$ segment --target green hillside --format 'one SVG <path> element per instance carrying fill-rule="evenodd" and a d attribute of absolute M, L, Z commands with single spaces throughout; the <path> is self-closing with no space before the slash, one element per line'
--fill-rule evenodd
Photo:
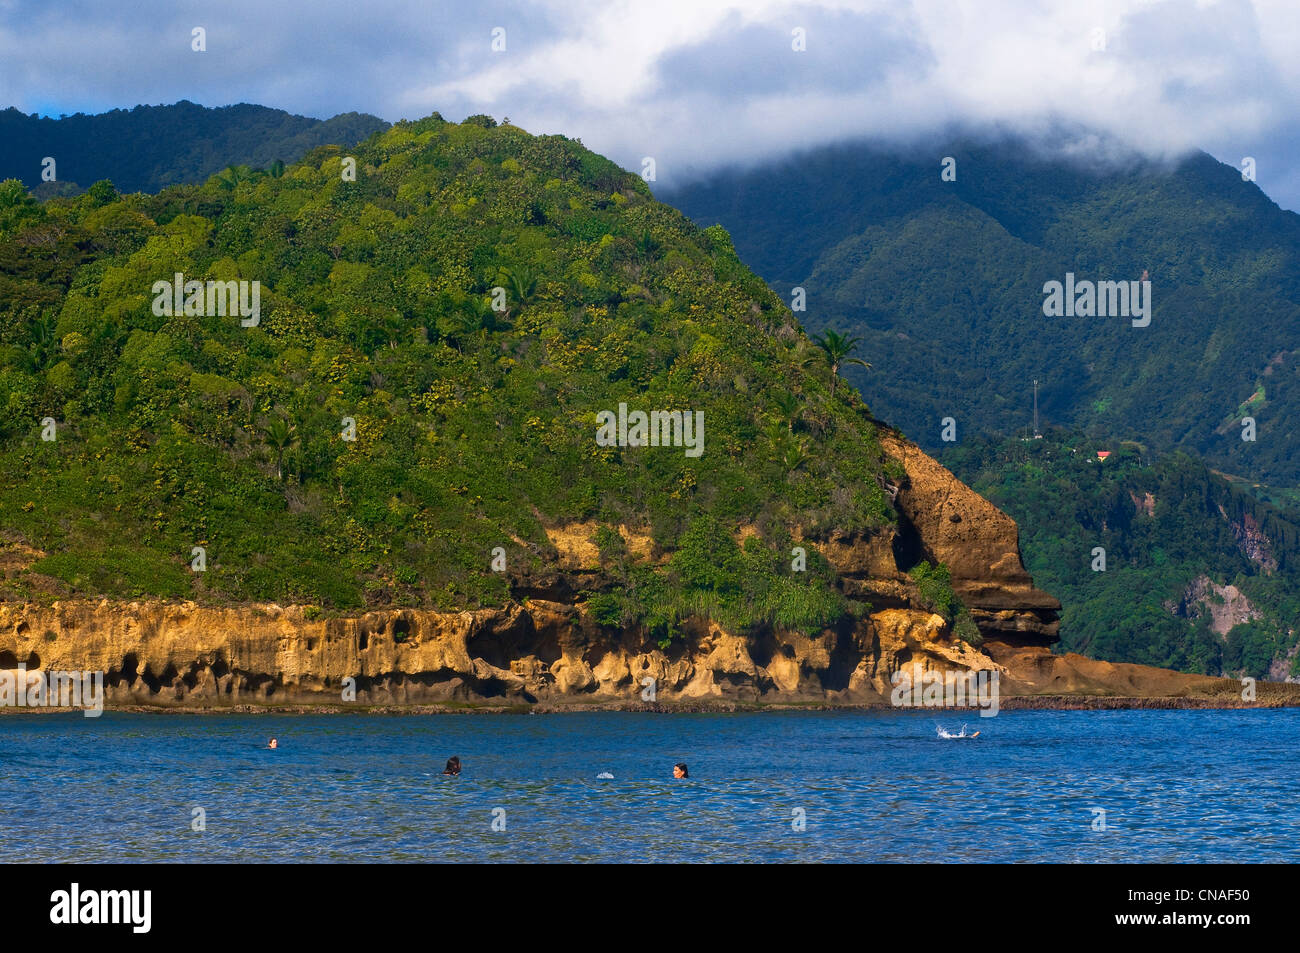
<path fill-rule="evenodd" d="M 1158 451 L 1183 450 L 1200 456 L 1216 468 L 1264 483 L 1300 485 L 1300 343 L 1300 216 L 1281 210 L 1239 172 L 1199 153 L 1167 166 L 1135 158 L 1105 161 L 1086 151 L 1071 159 L 1046 156 L 1028 142 L 957 140 L 903 148 L 858 144 L 829 147 L 745 171 L 726 171 L 662 196 L 702 225 L 722 223 L 736 239 L 738 254 L 790 302 L 791 287 L 806 289 L 807 313 L 797 315 L 811 333 L 829 327 L 861 337 L 872 370 L 848 371 L 876 410 L 929 450 L 941 448 L 941 419 L 955 418 L 959 437 L 1016 435 L 1030 425 L 1033 379 L 1041 381 L 1040 407 L 1045 423 L 1081 429 L 1095 438 L 1136 439 Z M 1064 280 L 1067 272 L 1091 281 L 1151 281 L 1151 325 L 1137 329 L 1126 317 L 1045 317 L 1044 283 Z M 1256 440 L 1241 440 L 1243 415 L 1256 418 Z M 940 177 L 945 155 L 957 161 L 955 182 Z"/>
<path fill-rule="evenodd" d="M 646 621 L 664 635 L 681 616 L 698 611 L 735 624 L 821 625 L 851 612 L 826 565 L 810 549 L 808 572 L 791 573 L 790 532 L 866 529 L 895 519 L 881 484 L 890 478 L 871 418 L 852 388 L 832 389 L 830 369 L 780 300 L 738 260 L 725 230 L 700 228 L 653 198 L 641 180 L 562 136 L 537 136 L 475 116 L 456 126 L 436 117 L 397 125 L 350 151 L 323 146 L 288 168 L 234 169 L 201 184 L 122 196 L 104 181 L 79 197 L 34 202 L 15 181 L 0 184 L 0 534 L 46 553 L 34 566 L 0 579 L 0 598 L 183 596 L 212 603 L 275 599 L 343 610 L 367 605 L 500 606 L 511 586 L 555 559 L 545 528 L 574 520 L 597 521 L 612 583 L 598 604 L 602 621 Z M 595 441 L 599 412 L 630 409 L 703 413 L 703 454 L 676 447 L 601 446 Z M 233 314 L 159 314 L 154 284 L 185 280 L 260 281 L 260 314 L 255 327 Z M 650 533 L 664 561 L 632 558 L 614 526 Z M 195 546 L 206 550 L 206 572 L 191 571 Z M 343 181 L 346 157 L 356 158 L 356 181 Z M 492 571 L 496 548 L 504 549 L 506 572 Z"/>
<path fill-rule="evenodd" d="M 309 149 L 328 144 L 354 145 L 389 125 L 370 114 L 346 113 L 323 121 L 249 103 L 210 109 L 185 100 L 171 105 L 141 106 L 93 115 L 77 114 L 57 119 L 24 114 L 13 107 L 0 112 L 0 179 L 15 178 L 43 194 L 76 193 L 95 182 L 109 178 L 122 190 L 155 192 L 169 185 L 201 182 L 232 164 L 265 168 L 275 161 L 292 162 L 302 157 Z M 42 179 L 44 158 L 54 158 L 55 182 Z"/>
<path fill-rule="evenodd" d="M 1179 452 L 1152 460 L 1135 445 L 1099 443 L 1074 432 L 1054 431 L 1039 440 L 965 441 L 942 455 L 942 462 L 966 476 L 971 486 L 1017 519 L 1027 568 L 1038 582 L 1062 600 L 1061 648 L 1110 660 L 1144 663 L 1209 674 L 1292 675 L 1300 673 L 1296 651 L 1300 598 L 1295 572 L 1300 563 L 1300 517 L 1263 502 L 1208 471 L 1204 465 Z M 1104 569 L 1094 549 L 1105 549 Z M 1096 451 L 1111 452 L 1103 462 Z"/>

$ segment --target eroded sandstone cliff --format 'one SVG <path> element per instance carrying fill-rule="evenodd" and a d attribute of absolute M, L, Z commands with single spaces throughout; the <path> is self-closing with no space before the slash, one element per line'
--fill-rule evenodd
<path fill-rule="evenodd" d="M 551 538 L 561 558 L 545 579 L 518 580 L 518 602 L 496 609 L 454 613 L 398 608 L 342 618 L 318 618 L 305 607 L 268 605 L 213 607 L 190 603 L 65 601 L 48 605 L 0 603 L 0 668 L 105 672 L 108 704 L 200 707 L 259 706 L 620 704 L 701 705 L 716 703 L 887 704 L 894 673 L 904 666 L 963 672 L 996 670 L 1021 692 L 1108 692 L 1105 672 L 1063 662 L 1047 650 L 1056 637 L 1057 600 L 1037 589 L 1022 566 L 1015 522 L 954 478 L 945 468 L 894 433 L 886 433 L 885 446 L 906 470 L 895 496 L 898 526 L 873 535 L 812 539 L 840 574 L 847 594 L 870 604 L 863 616 L 815 636 L 775 630 L 743 638 L 703 619 L 665 649 L 636 632 L 618 632 L 596 625 L 575 597 L 600 569 L 589 526 L 558 527 Z M 907 570 L 923 558 L 950 566 L 954 590 L 971 611 L 987 643 L 979 649 L 953 637 L 942 618 L 922 609 Z M 1179 693 L 1192 677 L 1167 674 L 1162 690 Z M 624 528 L 631 547 L 650 554 L 649 541 Z M 1140 694 L 1143 686 L 1129 678 L 1115 690 Z"/>

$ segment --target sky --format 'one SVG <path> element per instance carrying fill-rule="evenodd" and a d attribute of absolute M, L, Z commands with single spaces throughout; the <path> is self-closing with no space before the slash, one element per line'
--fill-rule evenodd
<path fill-rule="evenodd" d="M 189 100 L 213 107 L 247 101 L 322 118 L 356 109 L 391 121 L 439 112 L 449 120 L 484 112 L 537 133 L 562 133 L 636 171 L 654 157 L 657 181 L 671 187 L 719 165 L 752 163 L 825 143 L 866 137 L 908 139 L 957 123 L 978 128 L 986 124 L 1041 134 L 1065 120 L 1155 155 L 1172 156 L 1197 147 L 1236 167 L 1251 156 L 1258 185 L 1285 209 L 1300 210 L 1300 0 L 830 0 L 818 3 L 759 0 L 567 0 L 448 2 L 409 0 L 141 0 L 119 5 L 95 0 L 0 0 L 0 105 L 53 115 Z M 206 30 L 206 51 L 192 50 L 193 29 Z"/>

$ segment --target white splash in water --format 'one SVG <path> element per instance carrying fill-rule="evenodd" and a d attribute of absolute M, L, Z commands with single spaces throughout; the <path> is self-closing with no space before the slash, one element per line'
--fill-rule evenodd
<path fill-rule="evenodd" d="M 942 739 L 953 739 L 972 738 L 976 737 L 981 733 L 977 731 L 972 734 L 967 734 L 967 726 L 963 724 L 959 733 L 953 733 L 941 726 L 936 727 L 937 736 Z"/>

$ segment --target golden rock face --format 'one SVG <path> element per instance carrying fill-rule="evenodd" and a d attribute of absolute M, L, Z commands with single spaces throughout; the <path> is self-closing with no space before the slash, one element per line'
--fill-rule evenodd
<path fill-rule="evenodd" d="M 872 603 L 870 615 L 817 635 L 777 630 L 743 637 L 700 619 L 666 651 L 639 633 L 601 629 L 580 604 L 537 600 L 469 613 L 390 608 L 348 617 L 316 618 L 300 606 L 256 605 L 212 607 L 191 603 L 68 601 L 47 605 L 0 603 L 0 668 L 104 672 L 108 705 L 219 708 L 239 706 L 568 706 L 575 705 L 696 707 L 733 704 L 886 704 L 892 675 L 905 665 L 944 671 L 998 671 L 1027 693 L 1073 687 L 1104 692 L 1108 677 L 1124 692 L 1142 691 L 1129 672 L 1085 660 L 1055 661 L 1045 647 L 1055 641 L 1057 600 L 1036 589 L 1020 561 L 1016 524 L 913 445 L 887 432 L 884 445 L 908 473 L 896 497 L 900 528 L 870 537 L 835 536 L 815 543 L 843 576 L 846 591 Z M 954 591 L 968 604 L 987 641 L 982 650 L 953 638 L 942 618 L 916 606 L 915 587 L 902 568 L 921 557 L 950 566 Z M 584 534 L 569 526 L 561 533 L 565 558 L 590 572 Z"/>
<path fill-rule="evenodd" d="M 298 607 L 258 606 L 215 608 L 186 603 L 120 603 L 77 601 L 47 607 L 0 605 L 0 631 L 9 656 L 35 670 L 105 672 L 109 704 L 214 707 L 241 705 L 342 705 L 349 678 L 355 688 L 355 705 L 591 703 L 808 702 L 873 703 L 888 696 L 888 677 L 898 666 L 899 653 L 978 668 L 992 664 L 978 652 L 947 638 L 942 619 L 920 610 L 893 609 L 874 614 L 846 631 L 827 631 L 814 638 L 798 633 L 774 633 L 747 639 L 702 623 L 666 652 L 630 633 L 602 634 L 577 606 L 534 601 L 525 606 L 457 613 L 405 609 L 373 612 L 357 617 L 307 620 Z"/>

